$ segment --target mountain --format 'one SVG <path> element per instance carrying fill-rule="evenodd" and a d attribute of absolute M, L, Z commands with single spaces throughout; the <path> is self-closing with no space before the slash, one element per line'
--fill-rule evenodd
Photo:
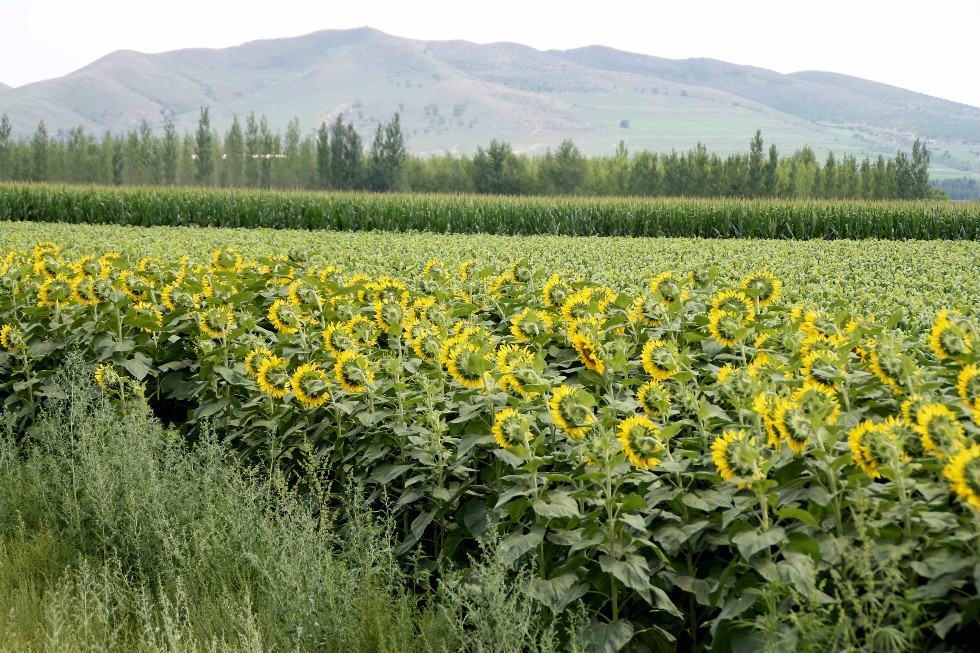
<path fill-rule="evenodd" d="M 826 72 L 783 73 L 707 59 L 671 60 L 595 46 L 564 51 L 541 51 L 515 43 L 476 44 L 464 41 L 426 41 L 395 37 L 367 27 L 353 30 L 327 30 L 293 38 L 256 41 L 225 49 L 187 49 L 155 54 L 118 50 L 65 77 L 0 90 L 0 112 L 9 115 L 15 134 L 29 138 L 41 119 L 53 135 L 80 125 L 90 134 L 137 129 L 143 119 L 156 130 L 172 119 L 179 132 L 194 132 L 201 108 L 208 105 L 212 126 L 224 133 L 235 116 L 264 115 L 273 129 L 282 131 L 296 117 L 305 135 L 342 113 L 370 143 L 376 125 L 399 111 L 409 150 L 419 154 L 442 152 L 471 153 L 494 138 L 509 141 L 516 151 L 539 154 L 569 138 L 586 154 L 611 154 L 621 139 L 633 150 L 687 150 L 699 142 L 720 153 L 746 150 L 756 128 L 785 155 L 808 144 L 822 157 L 829 151 L 874 157 L 910 149 L 915 137 L 927 140 L 938 174 L 980 170 L 980 109 L 862 79 Z"/>
<path fill-rule="evenodd" d="M 1 82 L 0 83 L 0 92 L 2 92 L 10 89 L 11 87 Z"/>

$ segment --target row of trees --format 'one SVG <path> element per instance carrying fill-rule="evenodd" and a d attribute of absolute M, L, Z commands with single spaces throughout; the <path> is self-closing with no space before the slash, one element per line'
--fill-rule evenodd
<path fill-rule="evenodd" d="M 509 143 L 495 139 L 471 156 L 442 155 L 431 157 L 408 156 L 397 112 L 386 125 L 378 124 L 369 148 L 351 123 L 344 124 L 342 114 L 329 127 L 324 121 L 315 132 L 304 135 L 296 118 L 288 123 L 284 134 L 271 129 L 265 117 L 247 116 L 243 126 L 236 116 L 224 136 L 211 127 L 208 108 L 202 108 L 196 133 L 179 135 L 171 123 L 158 135 L 144 122 L 138 129 L 124 134 L 107 132 L 99 138 L 77 127 L 60 137 L 51 137 L 42 120 L 31 139 L 12 139 L 8 116 L 0 117 L 0 180 L 166 185 L 199 185 L 232 187 L 521 194 L 567 194 L 649 196 L 895 199 L 922 199 L 936 194 L 928 182 L 929 151 L 916 139 L 910 156 L 899 151 L 894 158 L 857 159 L 849 154 L 839 159 L 831 152 L 822 163 L 808 146 L 782 157 L 775 145 L 765 148 L 760 130 L 750 141 L 749 152 L 720 156 L 700 144 L 687 152 L 663 154 L 641 151 L 631 154 L 622 141 L 612 156 L 585 157 L 569 138 L 552 151 L 533 157 L 516 153 Z"/>

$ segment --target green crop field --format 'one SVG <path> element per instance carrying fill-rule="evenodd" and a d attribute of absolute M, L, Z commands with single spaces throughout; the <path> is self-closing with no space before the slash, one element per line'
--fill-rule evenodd
<path fill-rule="evenodd" d="M 604 650 L 968 650 L 980 631 L 980 319 L 976 281 L 980 276 L 980 243 L 972 240 L 795 240 L 497 235 L 79 224 L 142 214 L 149 225 L 186 220 L 166 207 L 212 207 L 216 222 L 258 226 L 315 197 L 125 192 L 41 190 L 19 194 L 34 220 L 64 212 L 65 222 L 4 221 L 0 241 L 0 397 L 13 438 L 28 443 L 48 403 L 64 400 L 57 370 L 82 361 L 100 396 L 122 415 L 141 400 L 190 443 L 216 437 L 245 460 L 276 470 L 301 498 L 321 481 L 361 487 L 368 509 L 391 519 L 391 554 L 404 570 L 437 584 L 464 579 L 490 547 L 501 564 L 526 582 L 522 595 L 536 610 L 532 621 L 553 630 L 553 644 Z M 406 203 L 479 224 L 494 205 L 463 198 L 349 198 L 341 202 L 405 227 Z M 821 216 L 877 216 L 907 230 L 908 205 L 840 205 L 819 207 Z M 924 231 L 977 223 L 958 206 L 934 205 Z M 743 204 L 739 214 L 764 221 L 764 205 Z M 519 200 L 500 200 L 508 216 L 520 215 Z M 784 205 L 778 215 L 802 215 L 800 206 Z"/>

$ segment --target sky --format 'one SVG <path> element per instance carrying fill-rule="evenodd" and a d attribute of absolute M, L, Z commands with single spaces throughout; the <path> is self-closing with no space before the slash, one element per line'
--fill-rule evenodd
<path fill-rule="evenodd" d="M 461 39 L 481 43 L 513 41 L 541 50 L 603 45 L 627 51 L 675 59 L 705 57 L 786 72 L 821 70 L 852 75 L 980 107 L 980 55 L 974 41 L 980 32 L 980 0 L 701 0 L 651 0 L 584 2 L 576 0 L 356 0 L 350 3 L 327 0 L 226 1 L 222 0 L 0 0 L 0 81 L 12 87 L 64 75 L 118 49 L 153 53 L 189 47 L 223 48 L 253 40 L 296 36 L 324 29 L 342 29 L 369 26 L 396 36 L 427 40 Z"/>

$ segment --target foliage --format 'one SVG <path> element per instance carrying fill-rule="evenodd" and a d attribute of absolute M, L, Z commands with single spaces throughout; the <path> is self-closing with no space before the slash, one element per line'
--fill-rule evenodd
<path fill-rule="evenodd" d="M 141 226 L 177 225 L 351 231 L 422 231 L 440 233 L 486 233 L 506 235 L 555 234 L 577 236 L 803 239 L 917 239 L 980 240 L 980 212 L 976 203 L 923 202 L 867 202 L 755 200 L 564 198 L 486 197 L 449 195 L 261 192 L 235 190 L 79 187 L 0 184 L 0 220 L 109 224 Z"/>
<path fill-rule="evenodd" d="M 329 469 L 337 486 L 363 481 L 369 506 L 388 510 L 396 526 L 396 552 L 417 569 L 471 569 L 486 536 L 499 537 L 501 561 L 533 575 L 532 592 L 557 622 L 608 649 L 718 648 L 861 647 L 871 632 L 875 649 L 963 648 L 978 634 L 977 532 L 980 497 L 978 330 L 974 315 L 946 309 L 929 316 L 924 332 L 900 329 L 901 313 L 876 319 L 857 304 L 788 303 L 782 280 L 761 270 L 729 280 L 716 269 L 664 270 L 628 289 L 614 289 L 569 271 L 535 268 L 522 259 L 500 268 L 475 259 L 451 266 L 440 260 L 408 259 L 399 275 L 350 273 L 312 252 L 248 257 L 225 246 L 203 259 L 146 258 L 130 263 L 109 253 L 67 261 L 53 242 L 6 254 L 0 308 L 4 400 L 20 433 L 34 433 L 40 404 L 58 397 L 52 375 L 71 348 L 98 365 L 97 380 L 123 411 L 137 381 L 155 412 L 194 441 L 215 430 L 244 457 L 283 469 L 300 493 L 312 481 L 306 469 Z M 569 609 L 581 599 L 587 617 Z M 477 585 L 487 598 L 499 590 Z"/>

